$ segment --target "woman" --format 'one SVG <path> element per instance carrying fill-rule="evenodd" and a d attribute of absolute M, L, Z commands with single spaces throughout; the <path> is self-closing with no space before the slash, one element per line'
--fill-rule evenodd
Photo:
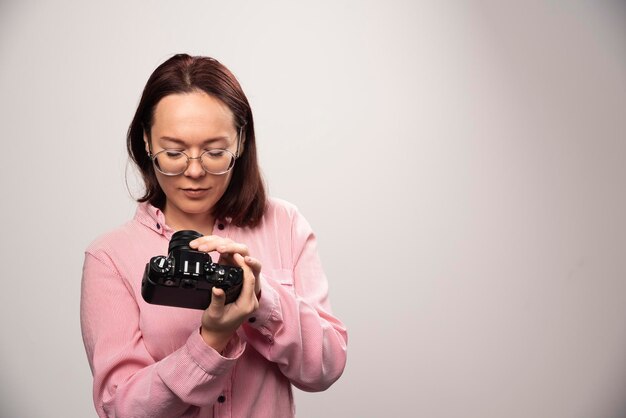
<path fill-rule="evenodd" d="M 309 225 L 292 204 L 276 199 L 267 199 L 257 163 L 253 118 L 247 99 L 233 74 L 213 58 L 176 55 L 159 66 L 149 79 L 128 132 L 127 143 L 129 155 L 141 171 L 146 188 L 133 220 L 95 240 L 86 250 L 82 281 L 81 322 L 84 342 L 94 379 L 94 403 L 100 417 L 283 417 L 295 415 L 290 384 L 307 391 L 324 391 L 342 374 L 345 365 L 347 336 L 344 326 L 330 311 L 327 282 L 317 254 L 315 237 Z M 204 236 L 190 242 L 191 248 L 208 253 L 218 262 L 243 268 L 243 288 L 236 302 L 225 304 L 224 291 L 213 288 L 210 306 L 205 311 L 148 304 L 141 297 L 141 281 L 147 260 L 156 255 L 167 254 L 169 239 L 176 230 L 196 230 Z"/>

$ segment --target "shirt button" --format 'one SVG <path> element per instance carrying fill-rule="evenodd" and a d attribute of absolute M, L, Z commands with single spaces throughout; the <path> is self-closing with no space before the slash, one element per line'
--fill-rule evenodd
<path fill-rule="evenodd" d="M 218 228 L 219 230 L 223 230 L 225 228 L 224 224 L 220 223 L 219 225 L 218 223 Z"/>
<path fill-rule="evenodd" d="M 217 400 L 218 400 L 219 403 L 224 403 L 226 399 L 227 398 L 223 395 L 220 395 Z"/>
<path fill-rule="evenodd" d="M 256 321 L 256 317 L 252 316 L 254 317 L 250 317 L 248 320 L 248 322 L 253 323 Z"/>
<path fill-rule="evenodd" d="M 160 229 L 160 225 L 158 222 L 156 225 L 157 230 L 158 229 Z"/>

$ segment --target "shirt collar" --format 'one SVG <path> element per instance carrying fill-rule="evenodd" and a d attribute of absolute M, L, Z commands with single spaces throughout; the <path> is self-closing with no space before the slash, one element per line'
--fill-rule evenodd
<path fill-rule="evenodd" d="M 141 202 L 137 207 L 135 215 L 135 220 L 161 235 L 170 235 L 174 232 L 166 225 L 163 211 L 147 202 Z"/>
<path fill-rule="evenodd" d="M 147 202 L 140 202 L 137 207 L 134 219 L 154 231 L 161 235 L 165 235 L 169 239 L 174 232 L 165 222 L 165 218 L 163 212 L 158 208 Z M 227 217 L 222 220 L 216 220 L 214 230 L 214 233 L 216 229 L 221 231 L 232 222 L 232 217 Z"/>

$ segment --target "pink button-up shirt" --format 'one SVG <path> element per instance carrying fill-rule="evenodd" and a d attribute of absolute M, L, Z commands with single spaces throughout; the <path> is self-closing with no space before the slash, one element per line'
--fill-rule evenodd
<path fill-rule="evenodd" d="M 221 220 L 216 221 L 213 233 L 247 245 L 252 256 L 260 260 L 263 266 L 261 276 L 262 292 L 254 319 L 243 324 L 221 354 L 206 345 L 199 332 L 202 311 L 148 304 L 141 297 L 141 282 L 145 265 L 152 256 L 167 254 L 169 240 L 174 231 L 166 225 L 163 212 L 148 204 L 140 204 L 133 220 L 94 241 L 86 250 L 82 281 L 81 322 L 84 343 L 94 379 L 93 396 L 98 415 L 104 417 L 292 417 L 294 412 L 291 384 L 307 391 L 323 391 L 342 375 L 346 360 L 347 333 L 342 323 L 332 315 L 328 298 L 327 281 L 318 256 L 315 237 L 309 225 L 292 204 L 270 198 L 267 211 L 260 225 L 255 228 L 240 228 Z M 217 260 L 218 254 L 211 253 L 212 259 Z"/>

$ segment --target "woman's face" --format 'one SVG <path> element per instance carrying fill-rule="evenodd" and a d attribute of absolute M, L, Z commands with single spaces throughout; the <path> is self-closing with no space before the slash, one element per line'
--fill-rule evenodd
<path fill-rule="evenodd" d="M 201 153 L 209 149 L 220 148 L 227 149 L 236 155 L 237 147 L 237 132 L 234 125 L 233 115 L 228 106 L 219 100 L 202 92 L 191 92 L 193 93 L 168 95 L 159 101 L 156 107 L 151 132 L 151 151 L 153 155 L 164 149 L 173 149 L 185 152 L 191 158 L 199 157 Z M 158 182 L 166 196 L 166 205 L 164 211 L 166 218 L 181 220 L 197 219 L 209 213 L 225 192 L 232 176 L 232 170 L 225 174 L 215 175 L 205 172 L 198 159 L 190 160 L 186 170 L 181 175 L 167 176 L 155 170 Z M 144 136 L 148 150 L 148 137 Z"/>

